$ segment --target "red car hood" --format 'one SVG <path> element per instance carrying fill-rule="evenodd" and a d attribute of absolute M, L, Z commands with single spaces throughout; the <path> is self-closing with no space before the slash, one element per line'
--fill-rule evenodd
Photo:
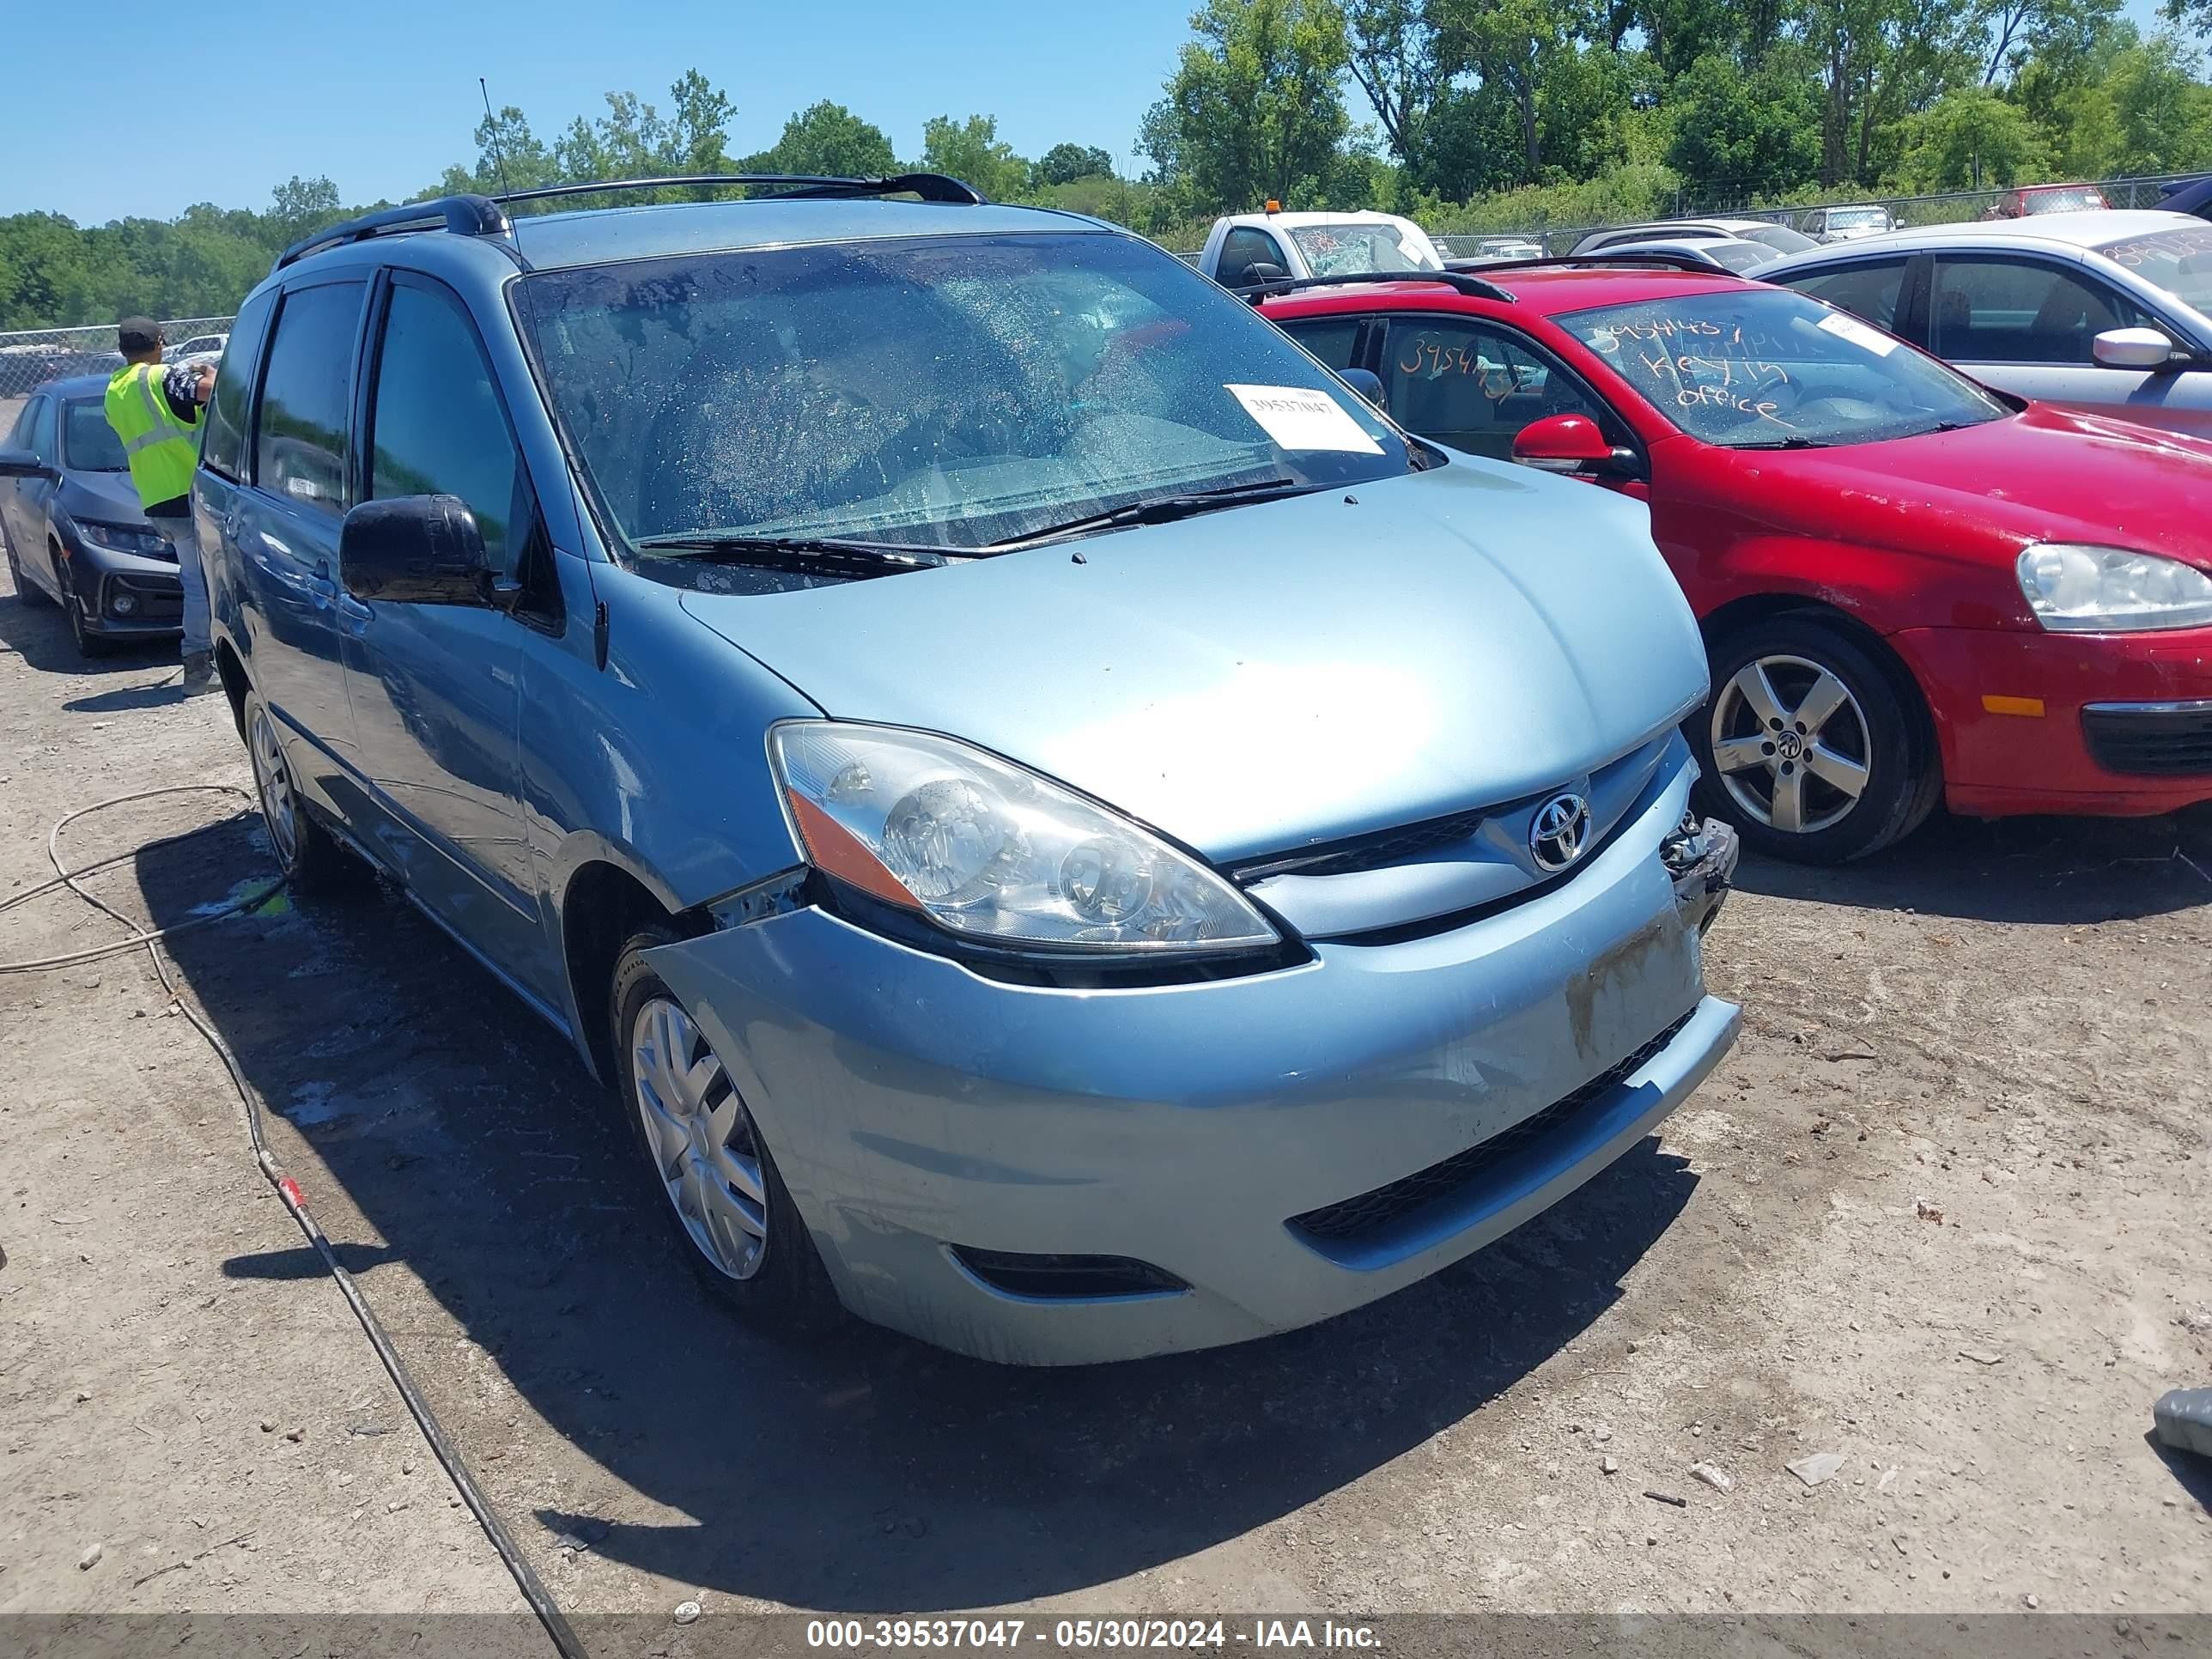
<path fill-rule="evenodd" d="M 2127 548 L 2164 555 L 2212 570 L 2212 442 L 2035 404 L 2021 415 L 1948 433 L 1820 451 L 1735 453 L 1731 457 L 1747 483 L 1759 478 L 1784 487 L 1746 493 L 1746 498 L 1765 497 L 1777 516 L 1797 520 L 1789 528 L 1882 545 L 1960 553 L 1978 542 L 1994 556 L 2009 557 L 2027 542 L 2058 540 Z"/>

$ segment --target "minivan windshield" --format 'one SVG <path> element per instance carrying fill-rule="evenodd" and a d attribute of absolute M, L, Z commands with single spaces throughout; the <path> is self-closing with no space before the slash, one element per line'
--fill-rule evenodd
<path fill-rule="evenodd" d="M 1703 441 L 1729 447 L 1825 447 L 1904 438 L 1998 419 L 2011 410 L 1974 384 L 1862 320 L 1790 290 L 1745 285 L 1720 291 L 1672 295 L 1568 313 L 1557 319 L 1668 418 Z"/>
<path fill-rule="evenodd" d="M 536 274 L 523 280 L 519 309 L 554 411 L 611 527 L 633 545 L 672 538 L 839 538 L 971 552 L 1155 498 L 1367 482 L 1417 466 L 1396 431 L 1249 307 L 1151 244 L 1117 234 L 947 235 L 722 252 Z"/>
<path fill-rule="evenodd" d="M 2212 224 L 2200 224 L 2132 236 L 2108 243 L 2098 249 L 2106 258 L 2207 315 L 2212 315 Z"/>

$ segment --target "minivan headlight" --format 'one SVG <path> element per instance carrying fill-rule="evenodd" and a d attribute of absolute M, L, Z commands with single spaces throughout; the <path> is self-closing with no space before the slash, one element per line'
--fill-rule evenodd
<path fill-rule="evenodd" d="M 2045 543 L 2027 548 L 2018 556 L 2015 571 L 2023 593 L 2041 626 L 2054 631 L 2110 632 L 2146 631 L 2212 625 L 2212 579 L 2193 567 L 2173 559 L 2120 549 Z"/>
<path fill-rule="evenodd" d="M 887 903 L 919 913 L 950 932 L 982 943 L 1078 952 L 1145 953 L 1248 951 L 1279 944 L 1281 936 L 1252 903 L 1220 876 L 1146 830 L 1042 776 L 951 738 L 898 728 L 809 720 L 781 723 L 770 730 L 769 754 L 803 850 L 813 867 Z"/>

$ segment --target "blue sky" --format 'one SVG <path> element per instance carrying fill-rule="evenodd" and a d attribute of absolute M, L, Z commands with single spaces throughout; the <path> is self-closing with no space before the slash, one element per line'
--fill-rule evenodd
<path fill-rule="evenodd" d="M 884 128 L 902 156 L 919 154 L 922 123 L 932 115 L 995 114 L 1001 137 L 1028 155 L 1064 141 L 1099 145 L 1127 166 L 1138 125 L 1187 38 L 1190 0 L 1122 0 L 1094 8 L 1052 0 L 965 0 L 958 5 L 856 0 L 763 4 L 758 0 L 385 0 L 357 8 L 281 0 L 218 0 L 183 7 L 115 0 L 94 12 L 41 0 L 5 5 L 9 82 L 0 110 L 0 214 L 43 208 L 89 224 L 126 214 L 170 216 L 197 200 L 260 208 L 283 178 L 327 174 L 348 203 L 402 196 L 434 182 L 447 162 L 472 159 L 482 73 L 495 104 L 518 105 L 548 141 L 577 113 L 598 114 L 605 91 L 630 89 L 665 109 L 667 85 L 695 65 L 732 99 L 732 151 L 741 155 L 772 144 L 789 113 L 829 97 Z M 174 131 L 149 144 L 138 132 L 103 132 L 124 110 L 143 111 Z M 135 63 L 121 53 L 141 42 L 151 48 Z"/>
<path fill-rule="evenodd" d="M 383 0 L 367 7 L 310 6 L 306 0 L 215 0 L 188 7 L 114 0 L 94 13 L 46 0 L 15 0 L 3 30 L 14 73 L 0 104 L 0 213 L 43 208 L 91 224 L 124 215 L 172 216 L 194 202 L 265 207 L 272 186 L 291 174 L 330 176 L 348 204 L 400 197 L 433 183 L 448 161 L 471 160 L 482 73 L 496 103 L 520 106 L 549 142 L 574 115 L 599 113 L 606 90 L 632 90 L 666 107 L 665 88 L 695 66 L 733 99 L 732 152 L 767 148 L 790 112 L 830 97 L 884 127 L 903 157 L 919 155 L 922 122 L 933 114 L 994 114 L 1001 137 L 1030 156 L 1064 140 L 1105 148 L 1127 169 L 1137 129 L 1187 37 L 1191 0 L 1118 0 L 1102 7 L 1054 0 L 966 0 L 959 5 L 877 0 L 763 4 L 758 0 Z M 108 112 L 141 110 L 173 131 L 150 143 Z M 2155 0 L 2129 0 L 2128 14 L 2149 25 Z M 124 48 L 143 41 L 151 48 L 133 60 Z"/>

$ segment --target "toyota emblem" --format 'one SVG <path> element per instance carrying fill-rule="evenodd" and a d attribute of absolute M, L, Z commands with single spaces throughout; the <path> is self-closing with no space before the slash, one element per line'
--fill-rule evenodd
<path fill-rule="evenodd" d="M 1540 870 L 1549 872 L 1563 870 L 1574 863 L 1587 848 L 1591 822 L 1589 803 L 1582 795 L 1566 792 L 1547 799 L 1536 811 L 1530 823 L 1528 842 L 1533 859 Z"/>

